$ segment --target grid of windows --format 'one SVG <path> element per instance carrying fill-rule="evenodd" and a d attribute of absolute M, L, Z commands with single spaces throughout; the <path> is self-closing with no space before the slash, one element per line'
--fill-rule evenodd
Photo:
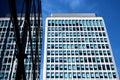
<path fill-rule="evenodd" d="M 12 70 L 11 79 L 14 80 L 15 80 L 16 71 L 17 67 L 16 69 L 17 59 L 15 57 L 15 46 L 16 42 L 15 44 L 14 34 L 13 29 L 14 31 L 13 27 L 12 23 L 11 23 L 10 23 L 9 19 L 10 18 L 0 18 L 0 80 L 8 80 L 10 77 L 10 73 Z M 31 80 L 32 76 L 32 63 L 31 54 L 30 45 L 29 38 L 27 38 L 27 46 L 25 51 L 27 52 L 25 52 L 27 55 L 27 59 L 24 60 L 25 65 L 26 75 L 27 80 Z M 39 48 L 39 54 L 37 56 L 37 60 L 38 58 L 36 65 L 36 79 L 40 79 L 40 70 L 41 54 L 42 43 L 41 38 L 42 40 L 42 26 L 40 30 L 41 30 L 41 31 L 38 32 L 40 32 L 39 39 L 39 44 L 38 42 Z M 36 42 L 35 35 L 36 37 L 35 32 L 34 24 L 34 20 L 32 17 L 31 24 L 31 29 L 32 35 L 33 45 L 32 47 L 34 51 L 35 49 L 35 44 Z M 22 17 L 22 20 L 18 20 L 20 26 L 20 30 L 22 30 L 23 24 L 24 23 L 23 20 L 24 20 Z M 21 33 L 20 36 L 22 36 L 22 32 L 21 34 L 22 31 L 19 32 Z M 11 24 L 10 25 L 10 27 L 8 27 L 9 23 Z M 38 19 L 37 22 L 38 24 Z M 36 26 L 38 25 L 37 23 Z M 13 66 L 12 64 L 13 61 Z"/>
<path fill-rule="evenodd" d="M 88 18 L 83 19 L 83 17 L 81 18 L 75 19 L 74 17 L 68 18 L 55 17 L 55 19 L 51 17 L 49 18 L 47 18 L 46 29 L 47 33 L 46 34 L 45 41 L 46 39 L 45 45 L 46 43 L 45 50 L 45 55 L 46 53 L 45 60 L 45 70 L 44 77 L 45 80 L 56 79 L 79 79 L 79 80 L 84 79 L 97 79 L 95 80 L 104 79 L 110 79 L 115 80 L 119 77 L 117 77 L 116 69 L 112 54 L 109 41 L 108 38 L 103 20 L 102 18 Z"/>
<path fill-rule="evenodd" d="M 76 78 L 79 79 L 91 79 L 89 78 L 94 79 L 100 79 L 98 78 L 103 79 L 104 78 L 105 79 L 110 78 L 108 79 L 116 78 L 116 73 L 114 72 L 67 72 L 69 73 L 65 72 L 46 72 L 46 77 L 49 78 L 58 78 L 63 79 L 64 77 L 64 79 L 68 78 L 69 79 L 73 79 L 71 78 L 76 79 Z"/>

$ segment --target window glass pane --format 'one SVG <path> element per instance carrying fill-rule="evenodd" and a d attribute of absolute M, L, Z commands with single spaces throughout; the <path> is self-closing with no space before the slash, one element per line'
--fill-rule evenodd
<path fill-rule="evenodd" d="M 100 26 L 103 26 L 103 22 L 104 21 L 100 20 Z"/>

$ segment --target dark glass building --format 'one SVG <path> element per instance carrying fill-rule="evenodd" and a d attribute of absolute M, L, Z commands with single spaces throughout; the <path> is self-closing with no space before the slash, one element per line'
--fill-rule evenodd
<path fill-rule="evenodd" d="M 13 24 L 10 22 L 10 18 L 8 17 L 2 17 L 4 18 L 0 18 L 0 80 L 14 80 L 16 75 L 17 63 L 17 59 L 15 55 L 17 54 L 16 47 L 16 43 L 15 39 L 14 34 Z M 33 79 L 32 66 L 32 60 L 31 55 L 30 44 L 29 37 L 27 37 L 27 45 L 25 50 L 25 54 L 27 54 L 27 58 L 24 60 L 25 66 L 26 78 L 27 80 L 31 80 Z M 36 65 L 36 72 L 35 70 L 36 76 L 36 80 L 39 80 L 40 78 L 40 71 L 41 57 L 42 41 L 42 27 L 40 27 L 40 30 L 38 36 L 39 34 L 39 40 L 38 44 L 39 52 L 37 55 L 36 62 L 37 60 Z M 33 47 L 32 45 L 33 51 L 34 56 L 35 54 L 35 49 L 36 39 L 35 28 L 34 21 L 34 17 L 32 17 L 31 16 L 30 21 L 32 36 L 32 41 Z M 18 16 L 18 20 L 20 28 L 20 36 L 22 36 L 22 28 L 24 23 L 24 19 L 23 17 L 20 21 L 20 19 Z M 36 20 L 36 26 L 38 26 L 38 20 Z"/>

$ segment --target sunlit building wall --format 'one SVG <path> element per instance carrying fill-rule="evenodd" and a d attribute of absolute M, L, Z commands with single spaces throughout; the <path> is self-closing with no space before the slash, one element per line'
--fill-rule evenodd
<path fill-rule="evenodd" d="M 97 16 L 94 14 L 54 14 L 49 17 L 48 16 L 46 20 L 45 33 L 44 53 L 44 63 L 43 76 L 43 80 L 117 80 L 119 79 L 113 55 L 108 36 L 107 31 L 105 25 L 104 19 L 101 17 Z"/>

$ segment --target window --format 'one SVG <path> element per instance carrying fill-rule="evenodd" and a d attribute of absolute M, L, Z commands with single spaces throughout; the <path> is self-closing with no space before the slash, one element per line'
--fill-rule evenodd
<path fill-rule="evenodd" d="M 115 70 L 114 65 L 111 65 L 111 70 Z"/>
<path fill-rule="evenodd" d="M 103 70 L 107 70 L 105 68 L 105 65 L 102 65 Z"/>
<path fill-rule="evenodd" d="M 7 26 L 8 25 L 8 21 L 6 19 L 4 22 L 4 26 Z"/>
<path fill-rule="evenodd" d="M 68 26 L 69 22 L 70 21 L 66 20 L 65 21 L 66 26 Z"/>
<path fill-rule="evenodd" d="M 92 69 L 93 71 L 93 66 L 91 65 L 89 65 L 91 71 Z"/>
<path fill-rule="evenodd" d="M 80 57 L 80 62 L 83 62 L 83 57 Z"/>
<path fill-rule="evenodd" d="M 82 25 L 85 26 L 85 20 L 82 20 Z"/>
<path fill-rule="evenodd" d="M 62 20 L 62 26 L 64 26 L 65 22 L 66 21 Z"/>
<path fill-rule="evenodd" d="M 48 37 L 50 37 L 50 32 L 48 32 Z"/>
<path fill-rule="evenodd" d="M 96 79 L 97 78 L 99 78 L 99 76 L 98 72 L 95 72 Z"/>
<path fill-rule="evenodd" d="M 70 78 L 72 78 L 72 73 L 70 71 L 68 74 L 69 79 Z"/>
<path fill-rule="evenodd" d="M 55 73 L 55 78 L 58 78 L 59 76 L 58 72 Z"/>
<path fill-rule="evenodd" d="M 101 70 L 101 65 L 98 65 L 98 70 Z"/>
<path fill-rule="evenodd" d="M 51 20 L 48 20 L 48 26 L 50 26 L 51 22 Z"/>
<path fill-rule="evenodd" d="M 116 74 L 117 73 L 113 72 L 113 78 L 117 78 Z"/>
<path fill-rule="evenodd" d="M 76 66 L 74 65 L 72 65 L 72 70 L 76 70 Z"/>
<path fill-rule="evenodd" d="M 59 62 L 62 62 L 63 61 L 61 56 L 59 59 Z"/>
<path fill-rule="evenodd" d="M 60 70 L 63 70 L 63 65 L 60 65 Z"/>
<path fill-rule="evenodd" d="M 99 26 L 99 21 L 97 19 L 96 22 L 97 26 Z"/>
<path fill-rule="evenodd" d="M 58 70 L 58 65 L 55 65 L 55 70 Z"/>
<path fill-rule="evenodd" d="M 50 65 L 47 65 L 47 70 L 50 70 Z"/>
<path fill-rule="evenodd" d="M 58 22 L 58 20 L 55 20 L 55 26 L 57 26 Z"/>
<path fill-rule="evenodd" d="M 93 26 L 93 22 L 94 21 L 90 20 L 89 21 L 90 26 Z"/>
<path fill-rule="evenodd" d="M 109 62 L 112 63 L 113 62 L 111 57 L 109 57 Z"/>
<path fill-rule="evenodd" d="M 54 44 L 51 44 L 51 49 L 54 49 Z"/>
<path fill-rule="evenodd" d="M 1 26 L 3 26 L 4 22 L 5 21 L 1 21 Z"/>
<path fill-rule="evenodd" d="M 51 57 L 51 63 L 55 62 L 54 61 L 54 57 Z"/>
<path fill-rule="evenodd" d="M 70 51 L 67 51 L 67 55 L 70 55 Z"/>
<path fill-rule="evenodd" d="M 51 78 L 54 78 L 54 72 L 51 72 Z"/>
<path fill-rule="evenodd" d="M 63 78 L 63 72 L 60 72 L 60 78 Z"/>
<path fill-rule="evenodd" d="M 90 78 L 90 75 L 87 71 L 86 76 L 88 78 Z"/>
<path fill-rule="evenodd" d="M 71 70 L 72 69 L 70 64 L 69 66 L 68 64 L 68 70 Z"/>
<path fill-rule="evenodd" d="M 76 58 L 76 62 L 79 62 L 79 58 L 77 56 Z"/>
<path fill-rule="evenodd" d="M 76 78 L 76 72 L 73 72 L 73 78 Z"/>
<path fill-rule="evenodd" d="M 64 70 L 67 70 L 67 65 L 64 65 Z"/>
<path fill-rule="evenodd" d="M 88 65 L 85 65 L 85 69 L 88 70 L 89 69 Z"/>
<path fill-rule="evenodd" d="M 93 25 L 96 26 L 96 22 L 97 21 L 93 20 Z"/>
<path fill-rule="evenodd" d="M 58 62 L 59 60 L 57 56 L 55 59 L 55 62 Z"/>
<path fill-rule="evenodd" d="M 94 78 L 94 73 L 93 72 L 89 73 L 91 74 L 91 78 Z"/>
<path fill-rule="evenodd" d="M 60 27 L 62 23 L 62 21 L 61 20 L 58 21 L 59 25 Z"/>
<path fill-rule="evenodd" d="M 80 65 L 75 66 L 77 67 L 77 70 L 80 70 Z"/>
<path fill-rule="evenodd" d="M 100 20 L 100 26 L 103 26 L 103 22 L 104 21 Z"/>
<path fill-rule="evenodd" d="M 104 77 L 107 78 L 108 78 L 107 74 L 108 73 L 104 72 Z"/>
<path fill-rule="evenodd" d="M 73 64 L 75 61 L 75 59 L 73 57 L 72 60 Z"/>
<path fill-rule="evenodd" d="M 54 55 L 55 54 L 54 51 L 51 51 L 51 55 Z"/>
<path fill-rule="evenodd" d="M 103 75 L 101 71 L 99 74 L 100 78 L 103 78 Z"/>
<path fill-rule="evenodd" d="M 77 74 L 78 78 L 81 78 L 81 75 L 79 71 Z"/>
<path fill-rule="evenodd" d="M 112 78 L 112 74 L 109 72 L 108 73 L 108 77 L 111 78 Z"/>
<path fill-rule="evenodd" d="M 84 65 L 81 65 L 81 70 L 84 70 Z"/>
<path fill-rule="evenodd" d="M 94 65 L 94 70 L 97 70 L 97 65 Z"/>
<path fill-rule="evenodd" d="M 70 57 L 68 57 L 68 63 L 72 62 L 71 61 Z"/>
<path fill-rule="evenodd" d="M 82 72 L 82 78 L 85 78 L 85 74 L 86 73 Z"/>
<path fill-rule="evenodd" d="M 58 55 L 58 51 L 55 51 L 55 55 Z"/>
<path fill-rule="evenodd" d="M 64 62 L 67 62 L 67 60 L 65 56 L 63 59 Z"/>
<path fill-rule="evenodd" d="M 74 51 L 72 49 L 71 54 L 72 55 L 74 55 Z"/>
<path fill-rule="evenodd" d="M 54 31 L 54 27 L 52 27 L 51 30 Z"/>
<path fill-rule="evenodd" d="M 66 71 L 64 74 L 64 78 L 67 78 L 68 77 Z"/>
<path fill-rule="evenodd" d="M 51 65 L 51 70 L 54 70 L 54 65 Z"/>
<path fill-rule="evenodd" d="M 47 57 L 47 61 L 49 64 L 50 60 L 50 57 Z"/>
<path fill-rule="evenodd" d="M 106 65 L 107 70 L 110 70 L 110 66 L 108 65 Z"/>
<path fill-rule="evenodd" d="M 63 55 L 62 51 L 59 51 L 59 55 Z"/>

